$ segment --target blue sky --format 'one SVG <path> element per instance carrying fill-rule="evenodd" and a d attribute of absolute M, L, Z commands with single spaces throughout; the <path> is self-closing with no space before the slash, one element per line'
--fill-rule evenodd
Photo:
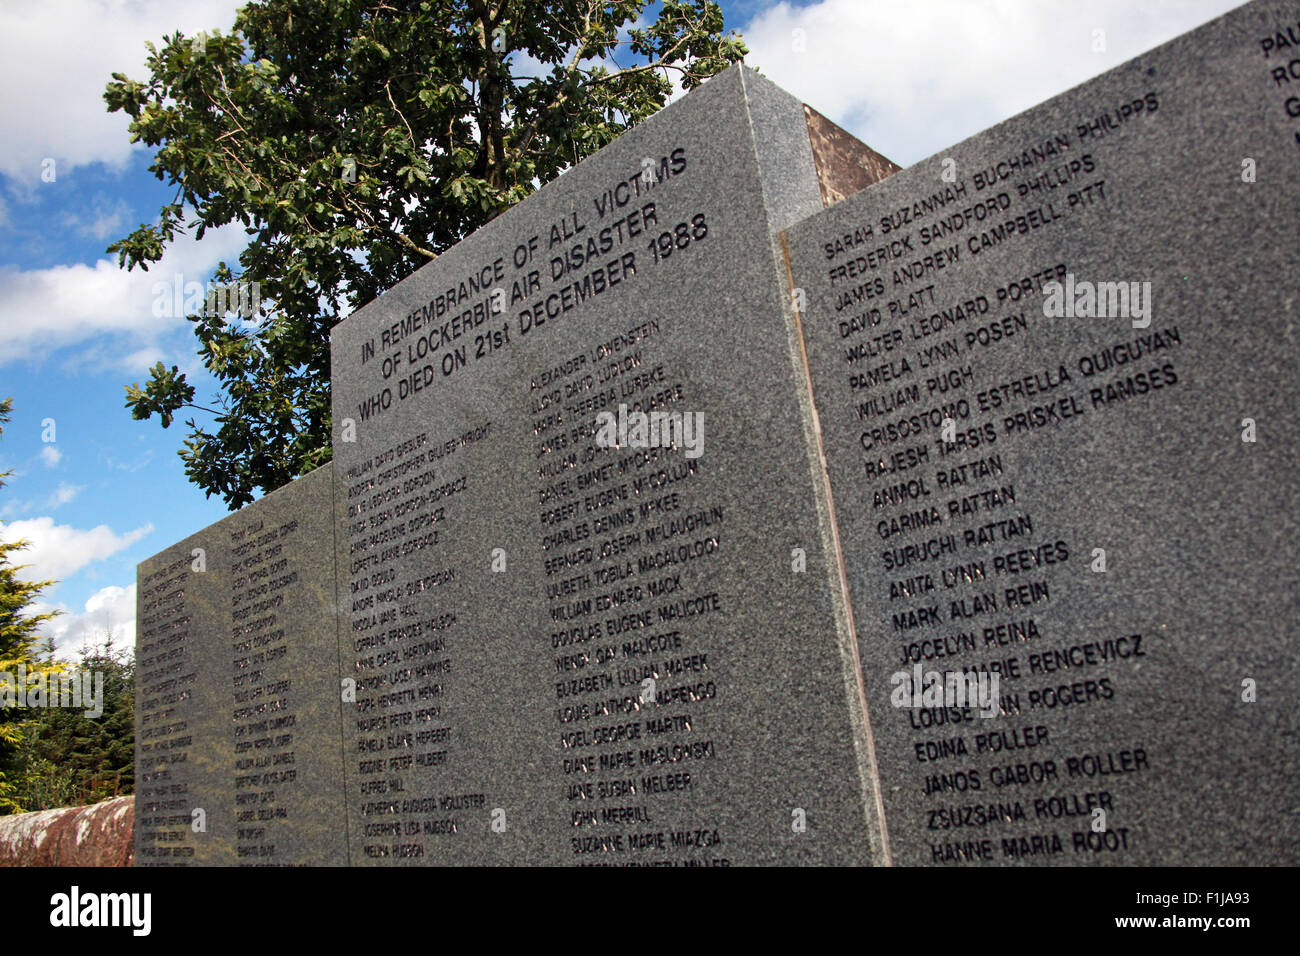
<path fill-rule="evenodd" d="M 225 506 L 187 482 L 176 451 L 187 431 L 180 420 L 165 432 L 154 422 L 134 422 L 123 404 L 125 383 L 145 380 L 147 367 L 160 360 L 188 371 L 200 404 L 214 393 L 196 358 L 189 326 L 180 315 L 155 315 L 155 282 L 206 281 L 218 261 L 238 258 L 243 232 L 228 228 L 177 243 L 149 273 L 120 271 L 105 247 L 141 222 L 152 220 L 170 192 L 147 171 L 151 155 L 129 143 L 124 116 L 105 112 L 101 91 L 113 70 L 143 80 L 144 42 L 174 31 L 228 30 L 238 3 L 227 0 L 6 0 L 0 16 L 0 303 L 0 397 L 13 396 L 15 410 L 0 442 L 0 470 L 14 471 L 0 495 L 0 537 L 29 539 L 30 576 L 60 582 L 43 593 L 43 606 L 65 612 L 47 628 L 64 656 L 110 631 L 121 644 L 134 642 L 135 564 L 226 514 Z M 1124 0 L 820 0 L 800 4 L 723 0 L 728 27 L 743 33 L 751 51 L 747 62 L 900 164 L 909 165 L 1239 5 L 1235 0 L 1136 3 Z"/>

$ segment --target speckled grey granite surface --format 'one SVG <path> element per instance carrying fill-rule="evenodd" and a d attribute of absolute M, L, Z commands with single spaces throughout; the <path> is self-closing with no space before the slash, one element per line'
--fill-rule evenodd
<path fill-rule="evenodd" d="M 141 563 L 138 569 L 135 865 L 321 865 L 347 862 L 347 840 L 342 825 L 343 801 L 333 533 L 333 470 L 325 466 Z"/>
<path fill-rule="evenodd" d="M 1300 763 L 1296 698 L 1300 600 L 1297 565 L 1297 243 L 1300 238 L 1300 79 L 1285 76 L 1300 49 L 1300 3 L 1250 4 L 861 192 L 785 234 L 796 282 L 808 295 L 803 324 L 850 583 L 893 861 L 902 864 L 1294 864 L 1300 860 L 1294 788 Z M 1002 712 L 987 720 L 955 708 L 895 708 L 891 676 L 920 662 L 924 670 L 1001 669 Z M 1149 283 L 1152 310 L 1142 318 L 1046 316 L 1043 283 L 1060 275 L 1087 282 Z M 1253 419 L 1256 441 L 1243 442 L 1244 419 Z M 944 443 L 945 417 L 959 441 Z"/>
<path fill-rule="evenodd" d="M 334 328 L 332 373 L 344 623 L 343 670 L 358 679 L 357 703 L 345 713 L 347 801 L 354 864 L 692 865 L 868 862 L 879 843 L 857 683 L 799 357 L 774 231 L 821 207 L 801 103 L 738 67 L 718 76 L 559 178 Z M 590 430 L 599 413 L 620 407 L 703 416 L 703 451 L 598 447 Z M 654 703 L 644 703 L 646 677 L 655 680 Z"/>

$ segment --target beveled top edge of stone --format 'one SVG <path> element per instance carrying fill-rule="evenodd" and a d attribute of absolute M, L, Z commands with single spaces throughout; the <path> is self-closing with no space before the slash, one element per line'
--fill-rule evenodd
<path fill-rule="evenodd" d="M 343 325 L 365 318 L 383 297 L 418 277 L 424 270 L 437 267 L 441 259 L 467 243 L 474 242 L 498 230 L 509 229 L 518 216 L 528 214 L 519 210 L 535 205 L 537 198 L 553 194 L 564 181 L 595 162 L 601 162 L 603 154 L 628 140 L 633 141 L 646 131 L 654 131 L 658 126 L 675 119 L 687 111 L 682 107 L 711 98 L 733 96 L 739 103 L 745 103 L 748 95 L 746 83 L 765 84 L 789 96 L 793 96 L 773 82 L 742 63 L 736 63 L 706 81 L 635 126 L 621 134 L 613 141 L 540 187 L 522 200 L 512 205 L 430 261 L 422 265 L 383 293 L 360 306 L 331 326 L 331 340 Z"/>
<path fill-rule="evenodd" d="M 291 490 L 304 488 L 303 482 L 312 483 L 323 481 L 325 475 L 333 479 L 333 462 L 329 461 L 317 467 L 307 474 L 301 476 L 230 513 L 163 548 L 138 562 L 136 566 L 137 578 L 145 565 L 155 561 L 167 552 L 186 544 L 201 535 L 208 534 L 234 519 L 245 517 L 249 509 L 255 509 L 264 502 L 286 497 Z"/>

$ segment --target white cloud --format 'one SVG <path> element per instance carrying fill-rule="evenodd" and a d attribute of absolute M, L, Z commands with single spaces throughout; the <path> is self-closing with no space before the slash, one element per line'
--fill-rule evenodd
<path fill-rule="evenodd" d="M 53 510 L 71 502 L 84 490 L 85 486 L 79 485 L 72 485 L 66 482 L 60 482 L 56 489 L 43 501 L 37 502 L 11 500 L 0 508 L 0 518 L 8 520 L 14 516 L 40 510 Z"/>
<path fill-rule="evenodd" d="M 12 555 L 14 564 L 27 565 L 19 575 L 26 580 L 62 580 L 90 564 L 104 559 L 130 546 L 155 530 L 151 523 L 121 535 L 114 533 L 106 524 L 85 530 L 66 525 L 57 525 L 49 515 L 6 523 L 0 527 L 0 537 L 8 543 L 24 539 L 28 542 L 27 548 Z"/>
<path fill-rule="evenodd" d="M 47 507 L 51 509 L 57 508 L 74 500 L 85 487 L 71 485 L 65 482 L 61 482 L 48 500 Z"/>
<path fill-rule="evenodd" d="M 89 216 L 85 217 L 68 211 L 64 215 L 64 224 L 73 229 L 81 235 L 102 241 L 111 238 L 117 238 L 126 232 L 126 224 L 130 215 L 130 209 L 126 202 L 119 198 L 115 202 L 101 195 L 93 200 Z"/>
<path fill-rule="evenodd" d="M 740 30 L 751 52 L 746 62 L 896 162 L 908 166 L 1240 5 L 1241 0 L 1154 0 L 1140 4 L 1125 0 L 926 0 L 920 3 L 901 3 L 896 0 L 825 0 L 801 8 L 782 2 L 758 15 Z M 1095 30 L 1104 30 L 1105 51 L 1094 53 Z M 798 51 L 795 30 L 802 30 L 803 52 Z"/>
<path fill-rule="evenodd" d="M 179 277 L 182 290 L 187 282 L 199 282 L 220 261 L 234 262 L 248 241 L 241 224 L 233 223 L 207 232 L 201 242 L 188 236 L 177 239 L 148 271 L 119 269 L 116 259 L 101 258 L 93 266 L 80 263 L 33 270 L 0 269 L 0 366 L 18 360 L 43 358 L 56 349 L 78 344 L 105 333 L 122 335 L 124 352 L 137 358 L 152 358 L 157 352 L 156 338 L 170 330 L 184 327 L 184 301 L 174 302 L 173 290 Z"/>
<path fill-rule="evenodd" d="M 151 447 L 142 451 L 134 450 L 132 456 L 124 459 L 118 459 L 101 451 L 100 459 L 106 467 L 119 471 L 130 473 L 135 473 L 149 468 L 154 463 L 154 451 Z"/>
<path fill-rule="evenodd" d="M 49 501 L 49 507 L 54 508 L 63 505 L 73 500 L 84 486 L 74 486 L 62 481 L 51 495 Z"/>
<path fill-rule="evenodd" d="M 56 174 L 62 179 L 73 167 L 99 161 L 120 167 L 135 147 L 129 142 L 128 119 L 122 112 L 108 114 L 102 95 L 113 72 L 123 72 L 134 79 L 145 79 L 146 40 L 158 44 L 164 35 L 180 30 L 191 37 L 203 29 L 228 31 L 241 0 L 8 0 L 0 8 L 0 87 L 10 92 L 0 99 L 0 140 L 6 144 L 0 155 L 0 172 L 28 185 L 39 182 L 44 157 L 57 159 Z"/>
<path fill-rule="evenodd" d="M 167 357 L 165 351 L 156 346 L 148 346 L 130 353 L 123 358 L 123 363 L 132 368 L 148 368 Z"/>
<path fill-rule="evenodd" d="M 42 462 L 48 467 L 52 468 L 58 465 L 62 458 L 62 454 L 53 444 L 46 444 L 41 450 L 40 455 Z"/>
<path fill-rule="evenodd" d="M 136 616 L 136 584 L 127 587 L 111 586 L 100 589 L 86 601 L 82 612 L 72 612 L 66 605 L 33 603 L 31 610 L 36 613 L 52 610 L 63 611 L 57 617 L 41 625 L 38 631 L 42 636 L 54 636 L 56 656 L 69 661 L 77 661 L 79 649 L 86 645 L 102 645 L 107 636 L 112 636 L 116 648 L 130 648 L 134 647 Z"/>

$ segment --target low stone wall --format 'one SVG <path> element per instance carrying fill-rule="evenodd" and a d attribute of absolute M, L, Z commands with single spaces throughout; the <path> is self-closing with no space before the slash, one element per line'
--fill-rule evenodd
<path fill-rule="evenodd" d="M 134 796 L 124 796 L 89 806 L 54 809 L 0 817 L 0 866 L 129 866 L 133 865 Z"/>

